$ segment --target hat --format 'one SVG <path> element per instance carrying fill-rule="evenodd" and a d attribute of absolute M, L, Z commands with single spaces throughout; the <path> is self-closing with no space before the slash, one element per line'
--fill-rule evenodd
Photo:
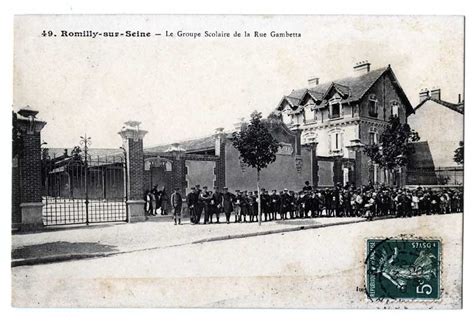
<path fill-rule="evenodd" d="M 203 189 L 207 189 L 208 187 L 207 186 L 203 186 Z"/>
<path fill-rule="evenodd" d="M 193 190 L 197 189 L 194 187 L 189 188 L 192 190 Z"/>
<path fill-rule="evenodd" d="M 228 187 L 223 187 L 223 190 L 228 190 Z"/>
<path fill-rule="evenodd" d="M 265 191 L 265 188 L 262 188 L 261 191 Z"/>
<path fill-rule="evenodd" d="M 195 187 L 199 188 L 200 186 L 198 183 Z"/>
<path fill-rule="evenodd" d="M 239 190 L 234 190 L 238 193 L 241 191 Z"/>
<path fill-rule="evenodd" d="M 284 191 L 288 191 L 288 189 L 286 188 L 284 188 Z"/>

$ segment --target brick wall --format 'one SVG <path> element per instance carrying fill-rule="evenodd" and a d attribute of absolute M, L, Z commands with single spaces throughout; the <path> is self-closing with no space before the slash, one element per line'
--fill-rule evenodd
<path fill-rule="evenodd" d="M 31 134 L 27 133 L 23 133 L 23 149 L 19 161 L 19 166 L 21 170 L 20 176 L 20 188 L 22 192 L 21 199 L 23 203 L 29 203 L 40 202 L 42 201 L 41 162 L 41 147 L 40 149 L 41 140 L 40 133 L 34 133 Z"/>
<path fill-rule="evenodd" d="M 21 210 L 19 204 L 20 206 L 21 201 L 20 182 L 20 170 L 17 165 L 18 165 L 18 161 L 17 159 L 13 159 L 14 163 L 13 162 L 12 173 L 12 222 L 13 224 L 17 224 L 21 223 Z"/>
<path fill-rule="evenodd" d="M 135 139 L 128 139 L 128 160 L 127 164 L 129 164 L 129 182 L 128 186 L 129 190 L 129 200 L 138 200 L 143 199 L 144 193 L 144 173 L 143 144 L 143 140 L 141 139 L 133 140 Z"/>
<path fill-rule="evenodd" d="M 226 186 L 226 161 L 225 157 L 226 153 L 225 149 L 226 147 L 226 139 L 224 135 L 220 135 L 222 136 L 217 136 L 219 137 L 217 146 L 219 146 L 219 152 L 220 154 L 217 161 L 216 162 L 215 172 L 216 178 L 214 186 L 216 186 L 220 188 L 221 189 Z"/>

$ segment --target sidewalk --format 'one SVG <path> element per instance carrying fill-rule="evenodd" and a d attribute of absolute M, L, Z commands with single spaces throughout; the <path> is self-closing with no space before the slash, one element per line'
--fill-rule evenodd
<path fill-rule="evenodd" d="M 52 229 L 46 227 L 43 233 L 16 234 L 12 235 L 12 267 L 24 265 L 32 265 L 78 259 L 98 257 L 104 257 L 121 253 L 156 249 L 174 246 L 224 240 L 293 231 L 361 222 L 366 220 L 362 218 L 329 218 L 301 219 L 265 222 L 259 227 L 257 223 L 243 223 L 196 225 L 190 224 L 188 219 L 184 220 L 182 225 L 175 226 L 170 216 L 156 217 L 145 222 L 128 224 L 123 223 L 111 224 L 96 224 L 88 226 L 71 226 Z"/>

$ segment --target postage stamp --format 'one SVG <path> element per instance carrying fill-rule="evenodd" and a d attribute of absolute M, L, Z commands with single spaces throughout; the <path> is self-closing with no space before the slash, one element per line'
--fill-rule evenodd
<path fill-rule="evenodd" d="M 367 296 L 371 299 L 402 299 L 425 300 L 435 300 L 440 298 L 440 276 L 441 244 L 441 240 L 425 239 L 367 239 L 367 246 L 366 273 L 366 280 Z"/>

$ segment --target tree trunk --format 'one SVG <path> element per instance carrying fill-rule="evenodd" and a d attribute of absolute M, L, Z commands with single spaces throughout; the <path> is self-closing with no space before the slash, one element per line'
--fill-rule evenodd
<path fill-rule="evenodd" d="M 261 200 L 260 187 L 259 183 L 260 181 L 260 171 L 261 170 L 257 169 L 257 183 L 258 201 L 258 222 L 260 227 L 261 225 Z"/>

